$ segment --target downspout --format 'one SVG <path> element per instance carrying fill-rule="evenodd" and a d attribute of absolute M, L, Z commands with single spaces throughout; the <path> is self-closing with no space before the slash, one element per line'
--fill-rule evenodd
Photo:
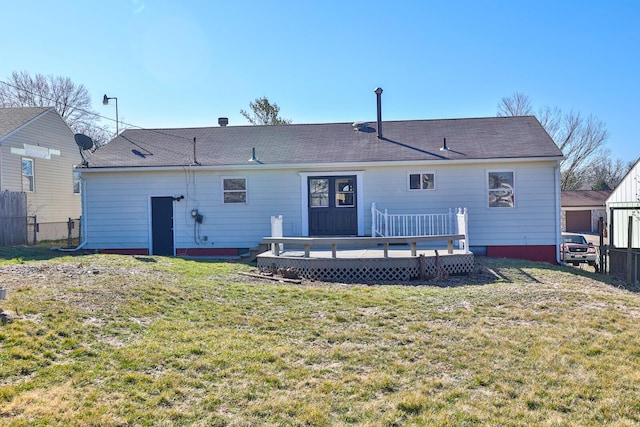
<path fill-rule="evenodd" d="M 568 266 L 561 260 L 560 253 L 560 249 L 562 241 L 562 236 L 561 223 L 562 219 L 561 202 L 560 177 L 560 167 L 559 162 L 556 162 L 556 165 L 554 169 L 554 180 L 555 196 L 556 218 L 556 261 L 559 265 Z"/>
<path fill-rule="evenodd" d="M 82 241 L 77 247 L 73 248 L 63 248 L 59 247 L 55 249 L 65 252 L 73 252 L 77 251 L 81 249 L 86 245 L 87 241 L 87 231 L 85 214 L 86 210 L 86 182 L 82 175 L 82 173 L 78 172 L 81 185 L 81 219 Z"/>

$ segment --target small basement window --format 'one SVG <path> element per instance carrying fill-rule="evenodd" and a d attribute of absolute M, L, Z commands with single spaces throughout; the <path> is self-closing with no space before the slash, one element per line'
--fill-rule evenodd
<path fill-rule="evenodd" d="M 435 190 L 435 173 L 431 172 L 415 172 L 408 174 L 408 188 L 410 191 L 415 190 Z"/>
<path fill-rule="evenodd" d="M 246 178 L 232 177 L 234 178 L 223 178 L 223 203 L 226 204 L 239 203 L 246 204 L 247 200 L 247 187 Z"/>

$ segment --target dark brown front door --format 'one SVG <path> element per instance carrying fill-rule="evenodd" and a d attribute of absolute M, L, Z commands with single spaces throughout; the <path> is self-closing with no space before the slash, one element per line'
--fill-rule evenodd
<path fill-rule="evenodd" d="M 357 235 L 358 231 L 357 215 L 356 176 L 319 176 L 308 178 L 309 198 L 309 236 L 348 236 Z"/>

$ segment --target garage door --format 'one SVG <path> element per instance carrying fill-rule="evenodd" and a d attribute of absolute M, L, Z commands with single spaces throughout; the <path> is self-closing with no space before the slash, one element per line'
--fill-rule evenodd
<path fill-rule="evenodd" d="M 591 213 L 590 209 L 585 211 L 566 211 L 566 232 L 591 232 Z"/>

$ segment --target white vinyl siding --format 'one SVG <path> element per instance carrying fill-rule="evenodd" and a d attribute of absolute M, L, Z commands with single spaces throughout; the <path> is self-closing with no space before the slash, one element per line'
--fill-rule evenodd
<path fill-rule="evenodd" d="M 406 172 L 396 168 L 381 168 L 375 171 L 369 171 L 365 174 L 364 197 L 366 208 L 370 207 L 371 202 L 376 201 L 379 210 L 387 209 L 391 213 L 446 213 L 449 208 L 468 207 L 470 240 L 474 246 L 500 245 L 555 245 L 559 228 L 559 217 L 560 207 L 555 204 L 555 161 L 549 162 L 530 162 L 517 164 L 456 165 L 433 168 L 437 177 L 437 192 L 406 191 Z M 512 209 L 490 209 L 487 205 L 486 170 L 513 170 L 515 174 L 515 186 L 518 190 L 516 207 Z M 370 215 L 365 215 L 365 229 L 370 230 Z"/>
<path fill-rule="evenodd" d="M 251 203 L 224 203 L 222 179 L 229 176 L 209 171 L 187 172 L 146 172 L 96 173 L 85 174 L 86 182 L 85 196 L 87 200 L 86 224 L 88 237 L 87 247 L 96 249 L 113 248 L 148 248 L 150 214 L 147 200 L 152 196 L 186 196 L 183 200 L 174 202 L 175 248 L 247 248 L 256 246 L 265 237 L 270 235 L 270 216 L 283 215 L 287 220 L 284 230 L 286 236 L 300 230 L 299 177 L 293 170 L 284 176 L 277 172 L 257 173 L 252 171 L 245 174 L 251 193 Z M 194 240 L 194 221 L 190 214 L 194 208 L 205 218 L 198 230 L 200 238 L 207 237 L 207 241 L 201 241 L 199 245 Z M 274 187 L 279 189 L 280 201 L 271 192 Z M 292 204 L 288 197 L 296 200 Z M 186 180 L 185 173 L 191 175 Z"/>
<path fill-rule="evenodd" d="M 271 216 L 283 215 L 283 235 L 288 236 L 303 236 L 308 204 L 305 184 L 308 176 L 334 174 L 357 174 L 352 171 L 334 168 L 314 171 L 249 169 L 237 171 L 246 181 L 251 203 L 224 203 L 222 179 L 230 177 L 228 171 L 221 173 L 216 171 L 90 172 L 84 174 L 86 180 L 88 248 L 147 248 L 149 244 L 149 215 L 148 201 L 150 196 L 186 196 L 183 200 L 174 202 L 175 248 L 255 248 L 264 237 L 270 235 Z M 419 169 L 395 166 L 358 168 L 359 227 L 368 235 L 371 229 L 370 203 L 376 202 L 379 209 L 387 209 L 391 213 L 442 213 L 451 208 L 468 207 L 470 238 L 473 246 L 502 245 L 556 245 L 559 228 L 560 207 L 556 205 L 555 161 L 500 164 L 446 165 L 429 168 L 438 178 L 437 191 L 409 191 L 407 184 L 407 173 Z M 514 209 L 491 209 L 487 207 L 487 170 L 514 170 L 518 202 Z M 194 240 L 194 221 L 190 213 L 193 208 L 205 217 L 198 231 L 200 237 L 208 236 L 199 246 Z"/>

